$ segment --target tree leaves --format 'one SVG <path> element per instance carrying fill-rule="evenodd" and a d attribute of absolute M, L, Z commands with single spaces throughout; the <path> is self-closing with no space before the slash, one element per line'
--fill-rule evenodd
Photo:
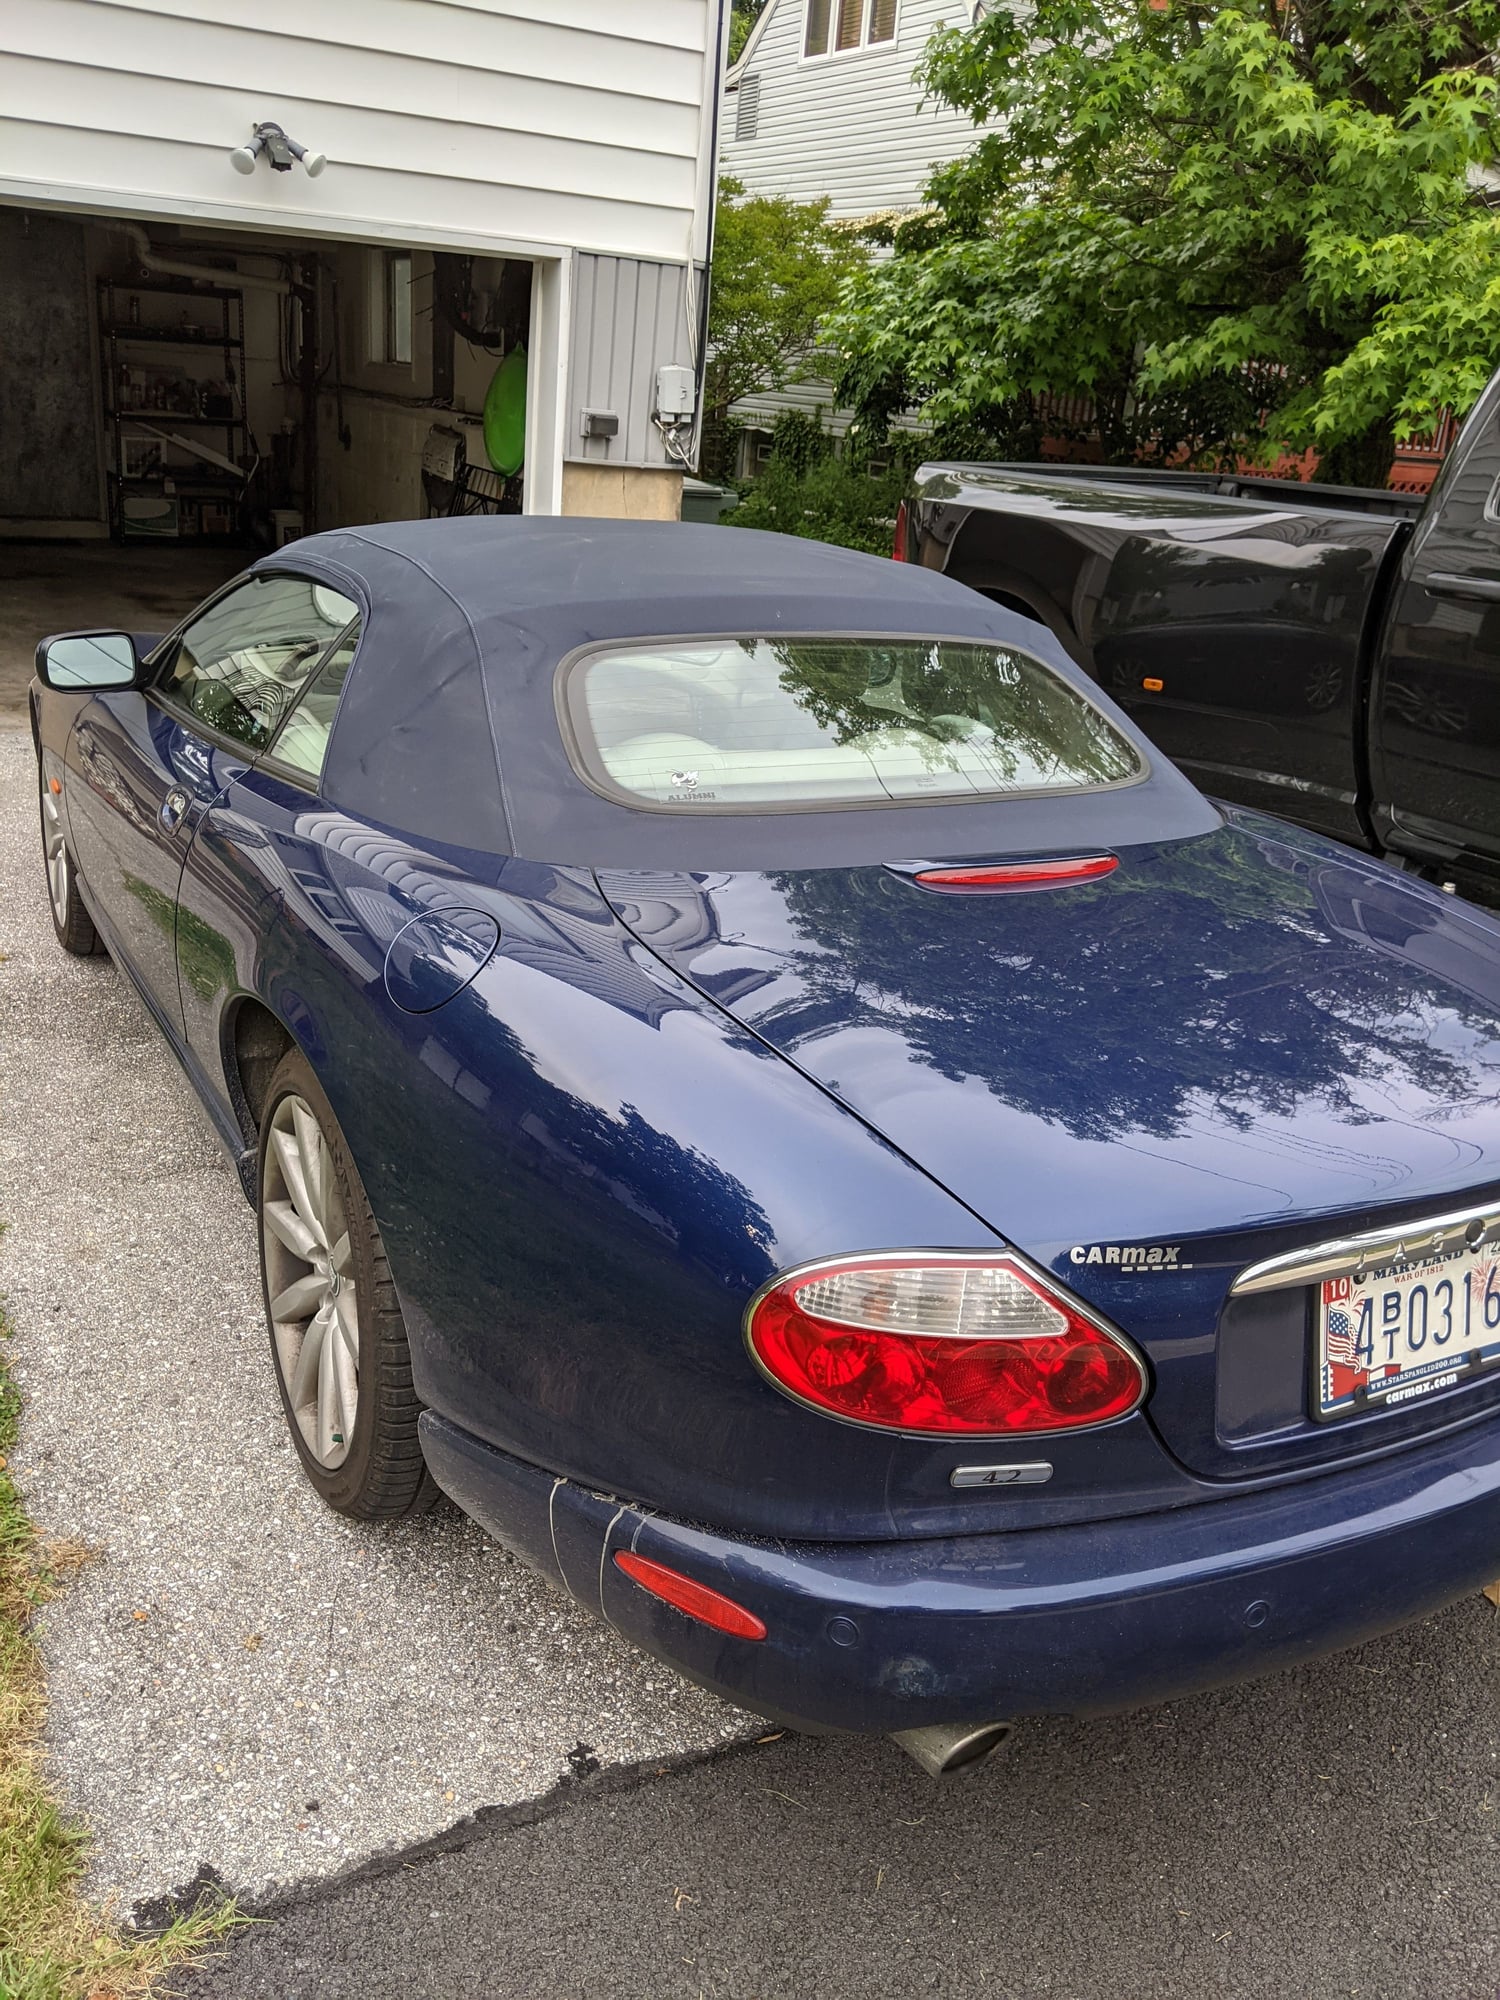
<path fill-rule="evenodd" d="M 1329 455 L 1372 435 L 1430 430 L 1445 406 L 1466 409 L 1500 357 L 1500 223 L 1479 198 L 1480 175 L 1495 164 L 1497 0 L 1463 0 L 1436 16 L 1414 0 L 1265 0 L 1262 6 L 1175 0 L 1163 11 L 1121 0 L 1004 0 L 974 28 L 935 35 L 920 72 L 927 93 L 986 126 L 968 157 L 933 174 L 927 210 L 894 230 L 894 258 L 852 279 L 827 330 L 844 359 L 840 392 L 873 416 L 916 407 L 936 421 L 966 421 L 1026 396 L 1095 396 L 1108 456 L 1316 448 Z"/>
<path fill-rule="evenodd" d="M 810 370 L 820 319 L 835 305 L 843 279 L 864 264 L 868 250 L 852 233 L 828 222 L 828 200 L 802 204 L 783 197 L 747 196 L 742 183 L 727 176 L 720 181 L 713 259 L 705 407 L 711 416 L 752 390 L 776 390 Z"/>

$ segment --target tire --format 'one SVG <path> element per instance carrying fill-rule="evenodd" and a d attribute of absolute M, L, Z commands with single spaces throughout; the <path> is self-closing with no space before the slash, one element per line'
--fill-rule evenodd
<path fill-rule="evenodd" d="M 40 828 L 48 891 L 48 901 L 56 936 L 63 949 L 71 955 L 84 957 L 103 952 L 103 945 L 77 887 L 76 866 L 67 843 L 59 790 L 53 790 L 39 762 L 38 772 Z"/>
<path fill-rule="evenodd" d="M 256 1202 L 264 1300 L 273 1364 L 291 1437 L 309 1481 L 331 1509 L 360 1519 L 393 1519 L 426 1511 L 440 1496 L 423 1460 L 417 1426 L 422 1407 L 413 1388 L 409 1344 L 383 1245 L 351 1155 L 311 1067 L 299 1050 L 291 1050 L 273 1072 L 261 1121 Z"/>

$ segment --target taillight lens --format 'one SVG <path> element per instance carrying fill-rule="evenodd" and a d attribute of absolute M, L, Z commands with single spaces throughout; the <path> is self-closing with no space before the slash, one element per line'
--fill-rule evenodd
<path fill-rule="evenodd" d="M 899 563 L 909 561 L 908 544 L 909 522 L 909 509 L 907 501 L 903 499 L 898 506 L 896 517 L 892 551 L 892 558 Z"/>
<path fill-rule="evenodd" d="M 999 892 L 1063 886 L 1096 880 L 1115 871 L 1119 861 L 1113 853 L 1089 856 L 1019 862 L 963 864 L 919 870 L 913 878 L 925 888 L 949 892 Z"/>
<path fill-rule="evenodd" d="M 1123 1338 L 1085 1314 L 1075 1301 L 1015 1259 L 916 1253 L 832 1261 L 792 1273 L 758 1293 L 746 1316 L 746 1336 L 752 1355 L 773 1382 L 797 1400 L 853 1423 L 930 1435 L 1010 1435 L 1067 1430 L 1107 1422 L 1136 1408 L 1146 1389 L 1145 1367 Z"/>

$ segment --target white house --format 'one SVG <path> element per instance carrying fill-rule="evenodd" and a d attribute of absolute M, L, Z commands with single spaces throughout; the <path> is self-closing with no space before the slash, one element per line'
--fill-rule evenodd
<path fill-rule="evenodd" d="M 0 535 L 232 537 L 256 495 L 292 530 L 459 507 L 676 515 L 682 460 L 691 452 L 727 0 L 255 0 L 8 0 L 0 22 Z M 492 392 L 502 472 L 487 457 L 480 417 Z"/>
<path fill-rule="evenodd" d="M 830 217 L 850 221 L 917 207 L 930 171 L 972 148 L 976 129 L 968 116 L 925 102 L 915 76 L 928 40 L 939 25 L 971 26 L 984 0 L 768 0 L 740 57 L 725 77 L 719 158 L 721 171 L 740 180 L 749 192 L 808 201 L 828 196 Z M 734 413 L 752 426 L 769 426 L 782 408 L 828 406 L 832 391 L 826 383 L 813 382 L 746 399 Z M 766 445 L 753 428 L 745 446 L 752 457 Z"/>

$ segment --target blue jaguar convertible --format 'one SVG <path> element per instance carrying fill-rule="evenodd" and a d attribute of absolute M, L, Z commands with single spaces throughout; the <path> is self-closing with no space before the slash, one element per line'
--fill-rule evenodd
<path fill-rule="evenodd" d="M 750 1709 L 803 1726 L 898 1733 L 932 1770 L 979 1760 L 1017 1714 L 1117 1709 L 1299 1661 L 1426 1613 L 1500 1573 L 1500 924 L 1327 839 L 1205 800 L 1032 622 L 935 573 L 819 545 L 721 528 L 490 517 L 318 534 L 262 560 L 166 636 L 92 631 L 43 642 L 31 699 L 47 889 L 63 948 L 108 951 L 156 1018 L 235 1161 L 258 1217 L 271 1360 L 300 1462 L 330 1507 L 370 1519 L 421 1510 L 440 1490 L 620 1633 Z"/>

